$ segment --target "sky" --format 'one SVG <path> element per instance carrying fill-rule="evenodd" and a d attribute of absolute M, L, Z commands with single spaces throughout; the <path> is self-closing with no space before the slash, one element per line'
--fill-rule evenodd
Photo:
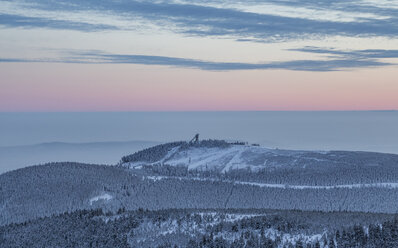
<path fill-rule="evenodd" d="M 59 111 L 165 111 L 326 110 L 398 110 L 398 0 L 356 0 L 336 1 L 294 0 L 242 1 L 220 0 L 145 0 L 88 0 L 84 1 L 70 0 L 0 0 L 0 112 Z"/>

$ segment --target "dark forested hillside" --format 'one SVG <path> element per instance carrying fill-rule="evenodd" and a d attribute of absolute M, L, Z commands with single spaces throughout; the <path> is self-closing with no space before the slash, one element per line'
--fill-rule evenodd
<path fill-rule="evenodd" d="M 350 213 L 331 213 L 265 210 L 196 210 L 128 211 L 121 209 L 113 213 L 96 209 L 87 211 L 82 210 L 50 217 L 42 218 L 20 224 L 7 225 L 0 228 L 0 243 L 2 248 L 28 247 L 32 248 L 41 247 L 169 247 L 221 247 L 315 247 L 396 247 L 398 243 L 398 221 L 394 215 Z"/>
<path fill-rule="evenodd" d="M 124 157 L 120 164 L 112 166 L 85 164 L 67 162 L 38 165 L 0 174 L 0 247 L 175 247 L 266 247 L 280 247 L 285 244 L 289 247 L 390 247 L 397 244 L 396 223 L 391 217 L 398 212 L 398 156 L 390 154 L 351 152 L 315 152 L 272 150 L 243 144 L 230 144 L 224 141 L 209 140 L 196 143 L 178 142 L 161 145 Z M 211 213 L 200 209 L 212 209 Z M 278 209 L 273 212 L 265 209 Z M 317 211 L 304 213 L 299 211 Z"/>
<path fill-rule="evenodd" d="M 67 211 L 71 211 L 84 208 L 92 208 L 93 201 L 90 205 L 90 199 L 99 195 L 109 192 L 110 195 L 118 194 L 124 185 L 129 185 L 132 187 L 138 183 L 140 179 L 119 168 L 102 165 L 94 165 L 74 163 L 52 163 L 48 164 L 29 167 L 5 173 L 0 176 L 0 224 L 14 222 L 18 222 L 37 217 L 46 216 Z M 104 206 L 109 208 L 120 207 L 120 204 L 111 200 Z"/>
<path fill-rule="evenodd" d="M 0 175 L 1 210 L 0 215 L 0 224 L 22 222 L 31 219 L 79 209 L 90 209 L 100 207 L 108 210 L 112 210 L 123 207 L 130 210 L 141 208 L 156 210 L 170 208 L 213 208 L 217 209 L 234 208 L 240 208 L 245 209 L 258 208 L 329 211 L 354 211 L 392 213 L 398 212 L 398 189 L 386 187 L 324 188 L 266 187 L 240 183 L 227 180 L 218 180 L 179 178 L 160 178 L 134 175 L 131 171 L 119 167 L 115 167 L 69 163 L 59 163 L 31 167 Z"/>
<path fill-rule="evenodd" d="M 148 148 L 130 155 L 124 156 L 121 158 L 121 162 L 125 163 L 128 162 L 144 161 L 151 162 L 155 162 L 161 160 L 172 148 L 180 146 L 186 143 L 187 142 L 171 142 L 173 143 L 169 143 L 163 144 Z"/>
<path fill-rule="evenodd" d="M 327 153 L 280 151 L 273 153 L 262 148 L 229 144 L 225 141 L 209 140 L 197 143 L 177 142 L 156 146 L 123 158 L 122 161 L 157 161 L 161 159 L 162 163 L 144 163 L 137 167 L 92 165 L 73 163 L 54 163 L 24 168 L 0 175 L 0 224 L 18 222 L 59 213 L 81 209 L 90 209 L 98 207 L 111 210 L 123 207 L 130 210 L 145 208 L 154 210 L 168 208 L 215 208 L 219 209 L 230 208 L 261 208 L 330 211 L 356 211 L 390 213 L 398 212 L 398 176 L 397 155 L 354 152 L 331 152 Z M 267 159 L 273 166 L 267 166 L 251 171 L 251 167 L 224 171 L 208 168 L 204 170 L 199 168 L 191 169 L 189 164 L 169 165 L 170 159 L 177 158 L 176 151 L 184 155 L 192 149 L 220 154 L 231 149 L 243 152 L 239 156 L 248 156 L 244 162 L 257 163 L 253 159 Z M 258 152 L 255 156 L 248 153 Z"/>

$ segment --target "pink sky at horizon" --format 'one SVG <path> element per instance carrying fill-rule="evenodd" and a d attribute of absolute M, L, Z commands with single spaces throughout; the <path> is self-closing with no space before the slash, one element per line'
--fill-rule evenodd
<path fill-rule="evenodd" d="M 287 111 L 398 110 L 398 25 L 398 6 L 390 1 L 236 1 L 223 0 L 159 1 L 74 1 L 72 5 L 67 0 L 50 1 L 34 0 L 27 2 L 22 0 L 0 1 L 0 14 L 2 18 L 0 37 L 0 112 L 47 112 L 116 111 Z"/>
<path fill-rule="evenodd" d="M 278 70 L 214 72 L 158 66 L 130 65 L 107 65 L 9 63 L 1 65 L 0 70 L 2 77 L 0 96 L 0 112 L 71 111 L 243 111 L 255 111 L 336 110 L 398 110 L 398 85 L 396 81 L 397 70 L 393 67 L 332 72 L 310 72 Z"/>

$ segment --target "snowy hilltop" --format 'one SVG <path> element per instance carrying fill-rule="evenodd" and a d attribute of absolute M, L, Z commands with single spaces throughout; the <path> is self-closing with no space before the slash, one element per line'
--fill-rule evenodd
<path fill-rule="evenodd" d="M 368 169 L 395 167 L 398 162 L 398 155 L 367 152 L 333 151 L 307 151 L 291 150 L 271 149 L 255 145 L 250 145 L 244 142 L 235 142 L 231 143 L 221 140 L 204 140 L 193 143 L 191 142 L 173 142 L 155 146 L 121 158 L 121 164 L 126 167 L 133 169 L 139 169 L 143 166 L 164 166 L 185 167 L 189 170 L 202 171 L 210 171 L 224 173 L 244 169 L 254 172 L 282 170 L 294 170 L 298 169 L 305 170 L 315 170 L 320 171 L 329 170 L 333 168 L 341 170 Z"/>
<path fill-rule="evenodd" d="M 249 168 L 254 171 L 266 168 L 285 166 L 305 166 L 319 161 L 326 162 L 333 160 L 325 157 L 329 152 L 325 152 L 317 151 L 313 152 L 272 149 L 261 147 L 257 145 L 252 145 L 242 142 L 229 143 L 225 141 L 213 140 L 204 140 L 196 143 L 180 142 L 169 143 L 153 147 L 122 158 L 122 163 L 126 166 L 133 168 L 139 167 L 143 165 L 167 164 L 173 166 L 185 166 L 190 170 L 213 170 L 224 172 L 231 170 Z"/>

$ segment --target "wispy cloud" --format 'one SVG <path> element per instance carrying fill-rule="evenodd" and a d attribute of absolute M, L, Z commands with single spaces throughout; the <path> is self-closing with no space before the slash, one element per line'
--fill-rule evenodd
<path fill-rule="evenodd" d="M 339 58 L 323 60 L 297 60 L 277 62 L 261 63 L 218 62 L 207 61 L 192 59 L 161 56 L 139 55 L 115 54 L 110 54 L 99 51 L 76 51 L 70 52 L 69 56 L 59 59 L 0 59 L 0 62 L 41 62 L 64 63 L 102 64 L 130 64 L 155 65 L 197 69 L 211 71 L 255 70 L 266 70 L 279 69 L 299 71 L 316 71 L 321 72 L 343 70 L 355 68 L 382 67 L 381 66 L 393 65 L 391 63 L 381 62 L 374 58 L 397 58 L 398 54 L 396 50 L 389 51 L 385 50 L 381 51 L 375 50 L 362 50 L 347 52 L 317 48 L 304 48 L 295 50 L 307 52 L 338 54 Z M 363 55 L 369 53 L 369 58 Z M 361 56 L 352 56 L 352 54 L 358 54 Z"/>
<path fill-rule="evenodd" d="M 289 49 L 292 51 L 297 51 L 311 53 L 323 54 L 333 58 L 338 57 L 352 58 L 361 59 L 373 59 L 394 58 L 398 58 L 398 50 L 373 49 L 357 50 L 345 51 L 333 49 L 329 49 L 314 47 L 309 47 L 311 46 L 297 49 Z"/>
<path fill-rule="evenodd" d="M 109 15 L 121 17 L 133 22 L 138 18 L 147 20 L 165 29 L 170 29 L 175 32 L 198 36 L 225 36 L 237 39 L 255 39 L 259 41 L 266 41 L 292 39 L 310 37 L 321 37 L 330 35 L 359 36 L 364 37 L 375 36 L 398 37 L 398 10 L 365 5 L 355 1 L 349 1 L 345 4 L 339 4 L 339 1 L 314 1 L 310 0 L 290 1 L 267 1 L 267 3 L 289 6 L 309 7 L 313 8 L 342 10 L 342 6 L 351 7 L 350 11 L 378 14 L 386 17 L 382 19 L 362 18 L 357 21 L 348 22 L 330 21 L 283 16 L 276 14 L 265 14 L 255 13 L 224 7 L 214 7 L 204 3 L 221 1 L 193 1 L 194 4 L 183 4 L 174 2 L 121 0 L 117 1 L 103 0 L 72 1 L 58 0 L 37 0 L 31 2 L 30 8 L 51 11 L 73 12 L 86 11 L 93 11 Z M 31 20 L 37 24 L 32 24 L 28 21 L 19 21 L 10 15 L 9 19 L 3 18 L 2 23 L 13 25 L 55 28 L 76 29 L 80 28 L 86 32 L 91 26 L 79 27 L 78 23 L 72 22 L 68 23 L 68 19 L 61 22 L 53 22 L 49 19 Z M 90 28 L 94 31 L 109 28 L 109 25 L 99 26 L 94 25 Z"/>
<path fill-rule="evenodd" d="M 108 25 L 102 24 L 93 24 L 81 22 L 77 22 L 68 20 L 55 20 L 46 18 L 34 17 L 30 17 L 18 15 L 2 14 L 0 12 L 0 25 L 7 27 L 35 28 L 45 28 L 58 29 L 75 30 L 87 32 L 92 32 L 102 30 L 114 30 L 119 29 L 115 26 Z"/>
<path fill-rule="evenodd" d="M 143 29 L 152 26 L 188 36 L 228 38 L 238 41 L 277 42 L 294 39 L 304 40 L 337 35 L 349 37 L 381 37 L 398 38 L 398 8 L 389 8 L 384 4 L 375 4 L 371 1 L 349 0 L 345 1 L 287 0 L 252 0 L 247 2 L 230 0 L 154 1 L 120 0 L 116 1 L 108 0 L 32 0 L 28 2 L 20 0 L 11 1 L 3 0 L 0 4 L 0 26 L 31 29 L 36 28 L 86 31 L 123 30 L 133 32 L 143 23 L 150 24 Z M 66 56 L 61 55 L 54 59 L 2 59 L 0 62 L 42 62 L 75 63 L 106 63 L 158 65 L 219 71 L 238 70 L 259 70 L 278 69 L 312 71 L 328 71 L 387 66 L 392 64 L 381 60 L 387 58 L 397 58 L 398 50 L 340 50 L 315 47 L 305 47 L 289 51 L 323 55 L 321 59 L 300 60 L 260 63 L 220 62 L 206 61 L 188 58 L 128 54 L 127 49 L 119 54 L 100 52 L 87 52 L 73 53 Z M 347 15 L 355 13 L 351 19 L 342 21 L 333 16 L 332 18 L 322 18 L 318 13 L 327 13 L 328 10 Z M 309 13 L 299 17 L 283 11 L 277 11 L 280 6 L 287 6 L 291 9 L 302 8 Z M 267 11 L 254 11 L 256 6 L 265 7 L 265 3 L 277 10 L 271 14 Z M 94 43 L 95 47 L 108 50 L 107 44 Z M 91 42 L 80 46 L 84 49 L 91 46 Z M 148 54 L 148 49 L 142 54 Z M 312 10 L 317 14 L 311 15 Z M 163 40 L 157 43 L 162 45 Z"/>

